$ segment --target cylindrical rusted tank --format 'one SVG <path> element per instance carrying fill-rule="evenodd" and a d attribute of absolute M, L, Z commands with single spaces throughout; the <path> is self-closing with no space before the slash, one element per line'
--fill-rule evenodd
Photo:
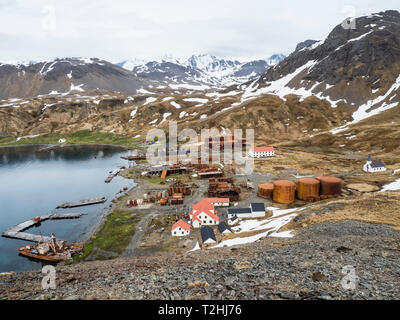
<path fill-rule="evenodd" d="M 321 182 L 320 194 L 322 199 L 322 196 L 327 196 L 332 195 L 337 196 L 341 195 L 342 191 L 342 183 L 343 183 L 342 179 L 336 177 L 330 176 L 321 176 L 316 178 Z"/>
<path fill-rule="evenodd" d="M 287 180 L 278 180 L 274 182 L 273 200 L 279 203 L 288 204 L 294 202 L 295 198 L 295 194 L 296 186 L 294 182 Z"/>
<path fill-rule="evenodd" d="M 258 196 L 270 199 L 272 199 L 273 196 L 274 184 L 270 183 L 265 183 L 263 184 L 259 184 L 258 187 Z"/>
<path fill-rule="evenodd" d="M 297 195 L 298 199 L 311 202 L 320 200 L 319 199 L 320 185 L 320 181 L 316 179 L 312 178 L 302 178 L 297 181 Z"/>

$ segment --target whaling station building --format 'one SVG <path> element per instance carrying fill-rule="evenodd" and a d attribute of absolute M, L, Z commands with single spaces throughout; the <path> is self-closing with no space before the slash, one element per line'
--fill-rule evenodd
<path fill-rule="evenodd" d="M 255 147 L 249 152 L 249 156 L 253 158 L 260 158 L 271 157 L 275 156 L 275 151 L 274 147 Z"/>

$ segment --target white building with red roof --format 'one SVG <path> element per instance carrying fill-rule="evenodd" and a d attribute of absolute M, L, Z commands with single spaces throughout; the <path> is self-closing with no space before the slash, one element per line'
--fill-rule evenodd
<path fill-rule="evenodd" d="M 174 224 L 173 225 L 171 231 L 172 236 L 176 236 L 178 237 L 182 236 L 186 236 L 190 234 L 191 226 L 187 223 L 181 219 Z"/>
<path fill-rule="evenodd" d="M 274 147 L 255 147 L 249 152 L 249 156 L 254 158 L 258 158 L 271 157 L 275 156 L 275 152 Z"/>
<path fill-rule="evenodd" d="M 222 207 L 229 206 L 230 204 L 230 199 L 228 198 L 206 198 L 203 200 L 205 200 L 211 203 L 216 207 Z"/>
<path fill-rule="evenodd" d="M 219 225 L 219 218 L 215 209 L 214 205 L 206 199 L 201 199 L 197 204 L 193 204 L 192 210 L 189 214 L 192 221 L 192 228 L 199 228 L 205 225 Z"/>

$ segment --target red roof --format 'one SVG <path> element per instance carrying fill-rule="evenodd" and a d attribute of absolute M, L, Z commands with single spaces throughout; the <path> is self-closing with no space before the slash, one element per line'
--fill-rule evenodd
<path fill-rule="evenodd" d="M 216 210 L 215 209 L 214 205 L 205 198 L 201 200 L 198 203 L 193 205 L 193 210 L 196 210 L 197 212 L 193 214 L 192 219 L 192 220 L 196 219 L 198 215 L 202 212 L 206 213 L 206 214 L 214 220 L 217 221 L 219 221 L 219 217 L 217 216 L 215 211 L 214 211 L 215 213 L 211 212 L 211 210 L 214 210 Z"/>
<path fill-rule="evenodd" d="M 202 200 L 205 200 L 212 203 L 220 202 L 225 203 L 229 203 L 230 201 L 230 199 L 228 198 L 206 198 Z"/>
<path fill-rule="evenodd" d="M 253 150 L 253 152 L 272 152 L 274 151 L 274 147 L 254 147 Z"/>
<path fill-rule="evenodd" d="M 208 198 L 203 198 L 203 199 L 198 202 L 199 203 L 193 204 L 192 209 L 195 210 L 199 211 L 200 210 L 214 210 L 215 207 L 214 206 L 211 202 L 206 199 Z"/>
<path fill-rule="evenodd" d="M 191 226 L 182 220 L 177 221 L 174 225 L 173 223 L 172 230 L 173 230 L 177 228 L 178 227 L 180 227 L 186 231 L 190 231 Z"/>

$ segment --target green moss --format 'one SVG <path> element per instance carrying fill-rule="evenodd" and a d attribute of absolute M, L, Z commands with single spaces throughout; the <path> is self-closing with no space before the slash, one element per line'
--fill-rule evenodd
<path fill-rule="evenodd" d="M 129 212 L 119 211 L 110 213 L 105 223 L 98 233 L 84 246 L 84 252 L 81 254 L 74 257 L 74 261 L 81 261 L 88 257 L 97 249 L 114 254 L 122 254 L 130 242 L 135 233 L 137 225 L 143 215 L 137 214 L 133 215 Z"/>
<path fill-rule="evenodd" d="M 11 145 L 34 144 L 57 144 L 60 138 L 66 138 L 68 143 L 73 144 L 90 144 L 94 143 L 99 144 L 108 144 L 123 145 L 128 147 L 132 147 L 137 145 L 140 140 L 139 138 L 133 138 L 108 132 L 93 131 L 87 130 L 83 130 L 68 134 L 47 134 L 32 138 L 25 138 L 18 141 L 12 137 L 0 137 L 0 145 Z"/>
<path fill-rule="evenodd" d="M 148 182 L 154 184 L 161 184 L 159 183 L 164 182 L 167 184 L 171 184 L 175 182 L 167 182 L 168 179 L 174 178 L 178 181 L 179 179 L 182 183 L 186 183 L 191 181 L 191 179 L 190 175 L 186 174 L 174 174 L 172 175 L 168 175 L 165 179 L 161 179 L 161 177 L 157 176 L 145 177 L 147 176 L 137 176 L 137 179 L 143 179 Z"/>

